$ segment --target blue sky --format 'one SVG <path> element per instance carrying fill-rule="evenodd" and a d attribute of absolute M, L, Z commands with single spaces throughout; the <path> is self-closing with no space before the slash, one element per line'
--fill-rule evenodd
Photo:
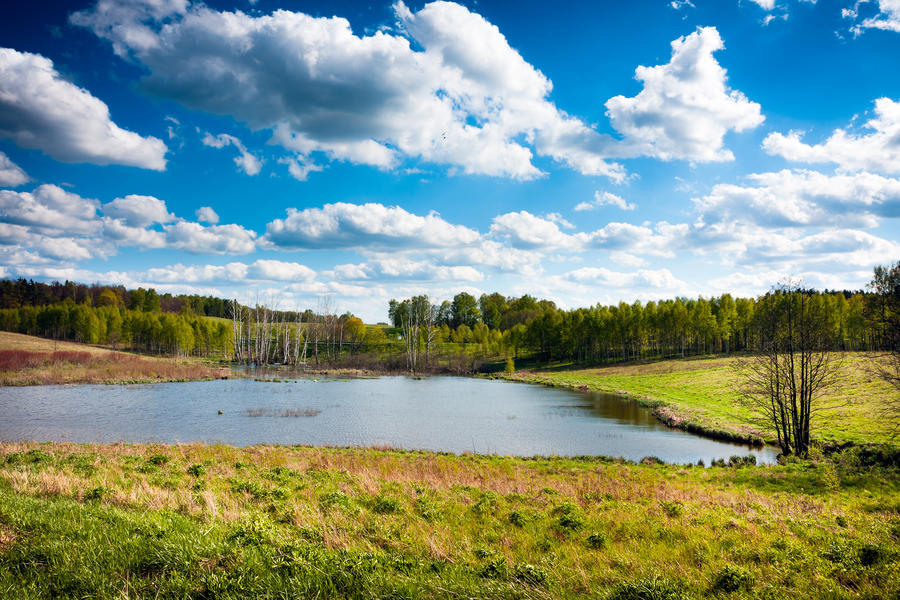
<path fill-rule="evenodd" d="M 150 0 L 98 1 L 4 6 L 0 33 L 0 275 L 151 286 L 160 290 L 269 300 L 284 308 L 315 306 L 319 296 L 370 321 L 385 319 L 387 300 L 426 292 L 439 301 L 460 291 L 539 295 L 566 307 L 684 295 L 757 294 L 790 274 L 817 288 L 862 288 L 876 265 L 900 259 L 900 5 L 895 1 L 719 0 L 564 3 L 527 2 L 391 3 Z"/>

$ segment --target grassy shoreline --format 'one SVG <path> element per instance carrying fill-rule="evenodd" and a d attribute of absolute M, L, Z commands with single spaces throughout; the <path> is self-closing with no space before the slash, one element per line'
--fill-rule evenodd
<path fill-rule="evenodd" d="M 505 379 L 577 390 L 617 394 L 634 400 L 643 406 L 651 408 L 658 419 L 667 425 L 716 439 L 753 444 L 772 443 L 775 435 L 765 425 L 756 421 L 752 413 L 740 401 L 741 379 L 733 368 L 739 356 L 679 359 L 601 367 L 582 368 L 569 366 L 494 374 Z M 822 401 L 836 406 L 818 415 L 812 424 L 812 438 L 818 443 L 831 446 L 895 443 L 893 425 L 881 417 L 880 406 L 883 399 L 896 393 L 889 385 L 873 375 L 865 355 L 847 353 L 842 357 L 841 374 L 835 386 Z"/>
<path fill-rule="evenodd" d="M 233 377 L 233 370 L 211 361 L 192 357 L 176 358 L 150 356 L 90 345 L 56 341 L 8 332 L 0 332 L 0 386 L 20 386 L 74 384 L 142 384 L 181 381 L 200 381 Z"/>
<path fill-rule="evenodd" d="M 838 460 L 765 467 L 713 468 L 629 464 L 609 459 L 516 458 L 365 449 L 262 446 L 245 448 L 199 445 L 103 445 L 0 443 L 0 595 L 21 598 L 78 597 L 116 598 L 303 597 L 356 598 L 669 598 L 894 598 L 900 591 L 897 544 L 900 539 L 900 479 L 896 470 L 861 465 L 851 452 Z"/>

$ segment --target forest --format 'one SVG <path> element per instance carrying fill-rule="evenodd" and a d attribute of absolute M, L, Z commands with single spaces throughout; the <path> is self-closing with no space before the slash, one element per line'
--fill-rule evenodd
<path fill-rule="evenodd" d="M 251 306 L 209 296 L 158 294 L 155 290 L 56 282 L 48 284 L 21 279 L 0 281 L 0 330 L 169 355 L 214 356 L 251 364 L 339 364 L 368 355 L 368 365 L 404 363 L 413 372 L 455 359 L 477 368 L 484 361 L 529 359 L 541 363 L 564 361 L 590 364 L 756 350 L 763 337 L 757 309 L 771 293 L 755 298 L 735 298 L 728 294 L 710 298 L 680 298 L 562 310 L 553 301 L 526 296 L 510 297 L 497 293 L 474 296 L 464 291 L 438 304 L 423 295 L 388 303 L 389 324 L 367 325 L 349 313 L 338 314 L 334 297 L 320 298 L 317 308 L 298 312 L 275 311 L 260 303 Z M 900 268 L 878 267 L 865 291 L 821 291 L 799 289 L 820 317 L 830 349 L 842 351 L 885 350 L 892 342 L 888 332 L 897 316 L 900 293 Z"/>

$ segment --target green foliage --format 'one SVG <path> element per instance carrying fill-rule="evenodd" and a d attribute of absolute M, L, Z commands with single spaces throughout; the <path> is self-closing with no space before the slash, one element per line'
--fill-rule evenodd
<path fill-rule="evenodd" d="M 607 544 L 607 538 L 602 532 L 596 532 L 589 535 L 586 539 L 586 543 L 587 547 L 592 549 L 597 550 L 604 548 Z"/>
<path fill-rule="evenodd" d="M 379 494 L 373 498 L 370 506 L 372 511 L 378 514 L 392 514 L 398 512 L 401 507 L 400 501 L 395 498 Z"/>
<path fill-rule="evenodd" d="M 195 477 L 201 477 L 206 473 L 206 469 L 204 465 L 200 464 L 193 464 L 187 469 L 187 473 Z"/>
<path fill-rule="evenodd" d="M 578 506 L 570 501 L 566 501 L 553 509 L 552 514 L 557 517 L 555 525 L 560 531 L 576 531 L 581 529 L 584 525 L 585 521 Z"/>
<path fill-rule="evenodd" d="M 649 578 L 640 579 L 619 584 L 609 596 L 607 600 L 689 600 L 689 596 L 682 591 L 682 586 L 654 576 Z"/>
<path fill-rule="evenodd" d="M 727 565 L 715 574 L 712 584 L 712 591 L 717 592 L 733 593 L 740 590 L 744 590 L 749 588 L 752 581 L 751 575 L 745 570 L 739 567 L 732 565 Z"/>

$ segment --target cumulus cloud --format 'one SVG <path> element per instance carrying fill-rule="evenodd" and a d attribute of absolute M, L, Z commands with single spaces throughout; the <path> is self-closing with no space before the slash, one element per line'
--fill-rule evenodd
<path fill-rule="evenodd" d="M 66 235 L 88 235 L 97 233 L 101 227 L 96 214 L 99 204 L 97 200 L 82 198 L 55 185 L 45 184 L 38 187 L 32 192 L 17 192 L 10 190 L 0 190 L 0 222 L 31 227 L 35 232 L 52 237 Z"/>
<path fill-rule="evenodd" d="M 237 224 L 215 225 L 204 226 L 198 223 L 180 221 L 164 227 L 166 243 L 166 247 L 183 250 L 191 253 L 202 254 L 244 254 L 252 252 L 256 249 L 256 233 Z"/>
<path fill-rule="evenodd" d="M 303 156 L 294 171 L 306 177 L 309 153 L 322 152 L 330 158 L 392 169 L 405 158 L 449 165 L 453 172 L 531 179 L 544 174 L 531 162 L 535 153 L 550 157 L 582 173 L 623 179 L 623 167 L 606 161 L 604 150 L 610 141 L 579 119 L 566 114 L 548 100 L 553 84 L 513 49 L 497 27 L 459 4 L 437 1 L 414 13 L 399 1 L 395 6 L 400 33 L 381 31 L 362 36 L 354 34 L 346 18 L 321 18 L 283 10 L 260 16 L 215 11 L 200 4 L 158 0 L 131 0 L 119 6 L 110 0 L 102 0 L 93 9 L 74 14 L 71 21 L 112 42 L 117 52 L 147 66 L 144 88 L 194 109 L 235 117 L 255 130 L 272 130 L 272 141 Z"/>
<path fill-rule="evenodd" d="M 323 171 L 324 167 L 314 163 L 309 159 L 302 156 L 286 157 L 279 159 L 278 163 L 287 165 L 289 174 L 298 181 L 306 181 L 310 173 Z"/>
<path fill-rule="evenodd" d="M 846 171 L 865 170 L 893 174 L 900 173 L 900 103 L 887 98 L 880 98 L 875 101 L 875 117 L 864 124 L 863 129 L 870 132 L 857 134 L 851 133 L 844 129 L 836 129 L 827 140 L 819 144 L 807 144 L 802 141 L 802 133 L 793 130 L 786 135 L 777 132 L 769 134 L 763 141 L 763 147 L 769 154 L 781 156 L 790 161 L 809 163 L 836 163 L 839 169 Z"/>
<path fill-rule="evenodd" d="M 0 48 L 0 137 L 12 139 L 20 147 L 41 150 L 55 159 L 64 162 L 87 162 L 100 165 L 115 164 L 134 166 L 160 171 L 165 170 L 167 145 L 155 137 L 144 137 L 121 128 L 111 121 L 107 105 L 83 89 L 63 79 L 54 67 L 52 61 L 40 55 L 20 52 L 7 48 Z"/>
<path fill-rule="evenodd" d="M 752 0 L 750 1 L 756 4 L 765 10 L 770 11 L 774 9 L 775 5 L 775 0 Z"/>
<path fill-rule="evenodd" d="M 198 221 L 205 222 L 211 224 L 217 224 L 219 221 L 219 216 L 212 207 L 207 206 L 203 206 L 196 210 L 195 214 L 198 220 Z"/>
<path fill-rule="evenodd" d="M 645 85 L 636 97 L 615 96 L 606 102 L 607 112 L 614 128 L 624 136 L 619 155 L 650 156 L 665 160 L 680 159 L 701 162 L 734 160 L 733 153 L 724 147 L 724 135 L 730 131 L 739 132 L 754 128 L 763 122 L 760 105 L 747 99 L 740 91 L 730 89 L 726 83 L 726 72 L 712 55 L 725 45 L 714 27 L 706 27 L 672 42 L 672 55 L 669 63 L 653 67 L 638 66 L 635 77 Z"/>
<path fill-rule="evenodd" d="M 598 190 L 594 192 L 594 200 L 590 202 L 582 202 L 575 206 L 574 210 L 579 211 L 586 211 L 605 206 L 614 206 L 627 211 L 633 210 L 637 207 L 634 203 L 629 203 L 621 197 L 609 192 L 601 192 Z"/>
<path fill-rule="evenodd" d="M 747 178 L 756 185 L 717 184 L 708 195 L 694 200 L 697 210 L 706 222 L 745 222 L 773 228 L 785 227 L 846 226 L 875 227 L 881 218 L 900 216 L 900 180 L 869 173 L 826 175 L 818 172 L 782 170 L 774 173 L 753 174 Z"/>
<path fill-rule="evenodd" d="M 842 16 L 857 21 L 850 30 L 856 35 L 861 35 L 866 29 L 877 29 L 895 32 L 900 32 L 900 1 L 896 0 L 873 0 L 878 9 L 876 14 L 859 21 L 859 10 L 860 6 L 869 2 L 869 0 L 858 0 L 852 9 L 842 9 Z"/>
<path fill-rule="evenodd" d="M 234 136 L 224 133 L 214 136 L 207 131 L 201 142 L 206 146 L 220 149 L 230 145 L 234 146 L 238 151 L 238 155 L 233 159 L 238 168 L 246 174 L 251 176 L 256 175 L 260 172 L 262 165 L 262 160 L 250 153 L 242 142 Z"/>
<path fill-rule="evenodd" d="M 439 265 L 427 260 L 417 260 L 412 258 L 392 256 L 375 259 L 359 264 L 347 264 L 337 265 L 333 270 L 333 274 L 338 278 L 344 280 L 395 280 L 476 282 L 484 279 L 484 274 L 469 265 L 457 265 L 451 266 Z"/>
<path fill-rule="evenodd" d="M 641 269 L 633 272 L 618 272 L 599 267 L 586 267 L 567 272 L 562 278 L 578 283 L 614 287 L 670 289 L 687 286 L 684 282 L 676 278 L 668 269 L 650 270 Z"/>
<path fill-rule="evenodd" d="M 165 202 L 152 196 L 138 195 L 134 194 L 115 199 L 109 203 L 103 205 L 102 209 L 104 214 L 117 219 L 121 219 L 124 225 L 135 228 L 143 228 L 156 223 L 167 223 L 174 220 L 175 216 L 168 212 Z"/>
<path fill-rule="evenodd" d="M 0 187 L 16 187 L 24 184 L 30 181 L 30 179 L 23 169 L 11 161 L 5 153 L 0 152 Z"/>
<path fill-rule="evenodd" d="M 266 227 L 265 244 L 285 249 L 364 248 L 392 247 L 397 248 L 453 247 L 473 243 L 480 239 L 479 233 L 464 226 L 450 224 L 434 212 L 424 216 L 415 215 L 399 207 L 391 207 L 376 203 L 357 205 L 346 203 L 325 204 L 322 208 L 288 209 L 286 218 L 273 220 Z"/>

